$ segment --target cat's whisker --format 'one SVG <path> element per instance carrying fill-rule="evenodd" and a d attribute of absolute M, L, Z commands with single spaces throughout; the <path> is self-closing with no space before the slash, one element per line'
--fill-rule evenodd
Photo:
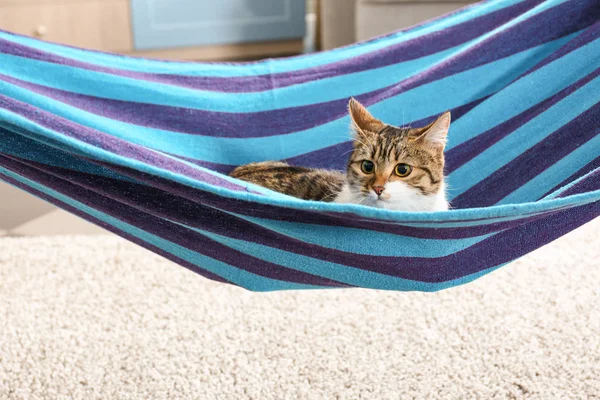
<path fill-rule="evenodd" d="M 355 150 L 351 149 L 353 150 L 350 150 L 346 152 L 345 152 L 337 157 L 338 158 L 342 157 L 348 154 L 353 152 Z"/>
<path fill-rule="evenodd" d="M 364 143 L 364 142 L 357 138 L 355 138 L 355 141 L 362 145 L 364 147 L 368 147 L 368 145 Z"/>
<path fill-rule="evenodd" d="M 354 140 L 352 137 L 348 136 L 334 136 L 335 139 L 339 138 L 344 139 L 344 142 L 340 142 L 336 144 L 338 144 L 348 142 L 350 142 Z"/>
<path fill-rule="evenodd" d="M 337 196 L 338 194 L 339 193 L 335 192 L 333 193 L 332 193 L 326 196 L 322 199 L 322 201 L 326 201 Z"/>

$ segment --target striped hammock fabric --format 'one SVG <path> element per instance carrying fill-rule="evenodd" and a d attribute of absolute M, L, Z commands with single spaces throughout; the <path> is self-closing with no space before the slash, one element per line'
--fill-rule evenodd
<path fill-rule="evenodd" d="M 344 287 L 433 291 L 469 282 L 577 228 L 600 215 L 600 3 L 596 0 L 504 0 L 483 2 L 413 28 L 328 52 L 248 63 L 196 63 L 149 60 L 82 50 L 0 32 L 0 179 L 116 233 L 206 277 L 257 291 Z M 447 172 L 452 211 L 428 213 L 397 212 L 359 206 L 304 201 L 278 194 L 226 176 L 237 165 L 259 160 L 285 160 L 296 165 L 344 169 L 351 146 L 346 105 L 353 95 L 377 117 L 394 125 L 424 124 L 447 109 L 454 115 L 447 150 Z"/>

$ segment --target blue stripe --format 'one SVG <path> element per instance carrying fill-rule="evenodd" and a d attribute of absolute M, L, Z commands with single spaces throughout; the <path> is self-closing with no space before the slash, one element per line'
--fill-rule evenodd
<path fill-rule="evenodd" d="M 576 186 L 586 181 L 591 177 L 599 172 L 600 168 L 595 168 L 584 175 L 578 178 L 566 185 L 562 187 L 545 197 L 545 199 L 553 199 Z"/>
<path fill-rule="evenodd" d="M 501 200 L 498 204 L 506 204 L 523 202 L 533 198 L 538 198 L 547 192 L 561 182 L 567 177 L 575 173 L 598 156 L 598 149 L 600 149 L 600 135 L 597 135 L 583 146 L 579 147 L 567 156 L 560 160 L 530 181 L 513 192 Z"/>
<path fill-rule="evenodd" d="M 3 73 L 25 81 L 75 93 L 111 99 L 222 112 L 254 112 L 307 105 L 335 100 L 373 91 L 397 83 L 399 77 L 411 76 L 460 51 L 465 45 L 433 55 L 376 69 L 317 80 L 296 85 L 273 89 L 267 92 L 233 93 L 204 91 L 126 77 L 0 53 L 0 61 Z M 39 70 L 44 70 L 54 78 L 49 82 L 46 74 L 40 75 Z M 279 97 L 277 102 L 272 101 L 275 95 Z M 547 52 L 554 51 L 549 48 Z"/>
<path fill-rule="evenodd" d="M 24 159 L 47 165 L 65 168 L 89 174 L 133 182 L 137 182 L 135 180 L 117 173 L 106 168 L 74 156 L 68 153 L 60 151 L 56 149 L 21 136 L 26 133 L 22 129 L 15 126 L 8 126 L 0 121 L 0 153 L 14 156 Z M 16 135 L 14 133 L 21 133 Z"/>
<path fill-rule="evenodd" d="M 309 243 L 346 252 L 360 254 L 399 257 L 411 257 L 432 258 L 443 257 L 469 247 L 491 236 L 490 234 L 461 239 L 423 239 L 372 231 L 365 229 L 347 228 L 331 226 L 289 222 L 244 216 L 236 213 L 231 214 L 284 235 Z"/>

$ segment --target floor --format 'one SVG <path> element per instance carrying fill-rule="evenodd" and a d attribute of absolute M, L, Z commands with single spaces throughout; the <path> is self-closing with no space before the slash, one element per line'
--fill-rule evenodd
<path fill-rule="evenodd" d="M 355 289 L 258 294 L 207 280 L 114 236 L 73 236 L 2 238 L 0 247 L 0 399 L 333 399 L 594 399 L 600 392 L 600 218 L 555 242 L 473 283 L 437 293 L 397 293 Z"/>

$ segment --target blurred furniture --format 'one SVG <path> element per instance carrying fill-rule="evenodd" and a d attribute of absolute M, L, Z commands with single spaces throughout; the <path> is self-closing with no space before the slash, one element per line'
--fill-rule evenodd
<path fill-rule="evenodd" d="M 0 0 L 0 29 L 36 37 L 42 39 L 82 47 L 108 51 L 127 52 L 133 50 L 130 29 L 130 17 L 128 0 L 74 0 L 70 1 L 58 0 Z"/>
<path fill-rule="evenodd" d="M 54 42 L 104 51 L 151 57 L 194 60 L 220 60 L 296 54 L 302 52 L 305 26 L 305 0 L 230 0 L 223 2 L 207 0 L 0 0 L 0 29 L 27 35 Z"/>
<path fill-rule="evenodd" d="M 320 0 L 321 22 L 321 45 L 324 50 L 342 46 L 408 27 L 455 10 L 475 2 L 470 0 L 335 0 Z"/>
<path fill-rule="evenodd" d="M 253 42 L 267 40 L 297 39 L 304 37 L 306 6 L 305 0 L 230 0 L 224 1 L 170 0 L 131 0 L 132 12 L 134 45 L 137 50 L 189 46 Z"/>

